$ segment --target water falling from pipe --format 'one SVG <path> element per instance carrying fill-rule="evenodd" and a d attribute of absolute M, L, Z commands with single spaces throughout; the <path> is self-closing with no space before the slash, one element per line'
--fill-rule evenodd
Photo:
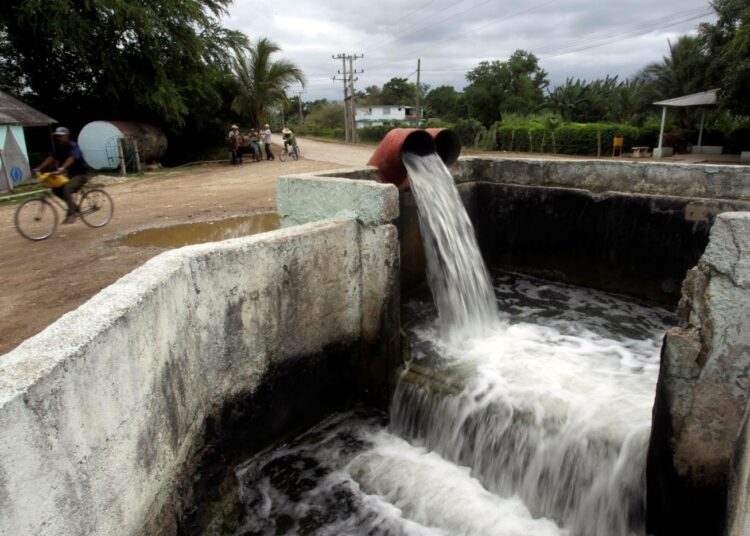
<path fill-rule="evenodd" d="M 427 274 L 429 285 L 435 301 L 441 325 L 441 335 L 448 340 L 456 341 L 465 338 L 485 335 L 498 326 L 498 313 L 495 298 L 490 279 L 479 249 L 472 224 L 459 195 L 450 172 L 437 154 L 419 155 L 404 151 L 403 160 L 408 172 L 410 184 L 418 207 L 420 225 L 427 262 Z"/>

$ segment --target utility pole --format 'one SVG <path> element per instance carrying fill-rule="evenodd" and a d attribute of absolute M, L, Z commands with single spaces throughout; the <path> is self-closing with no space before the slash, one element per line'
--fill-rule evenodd
<path fill-rule="evenodd" d="M 350 127 L 352 142 L 357 142 L 356 109 L 354 83 L 359 78 L 355 78 L 355 74 L 360 74 L 364 72 L 363 70 L 357 71 L 353 68 L 353 61 L 363 58 L 363 55 L 348 55 L 349 67 L 349 95 L 350 121 L 351 125 Z"/>
<path fill-rule="evenodd" d="M 422 114 L 420 106 L 421 93 L 420 88 L 421 66 L 421 59 L 418 59 L 417 68 L 416 96 L 417 119 L 421 121 L 422 119 Z"/>
<path fill-rule="evenodd" d="M 298 97 L 298 104 L 299 110 L 298 108 L 299 116 L 299 124 L 302 125 L 303 123 L 303 112 L 302 101 L 301 99 L 304 92 L 305 91 L 301 91 L 297 93 Z"/>
<path fill-rule="evenodd" d="M 344 53 L 331 57 L 334 59 L 341 59 L 343 72 L 338 70 L 338 74 L 343 76 L 339 79 L 343 81 L 344 95 L 344 115 L 345 137 L 346 143 L 351 141 L 349 110 L 347 103 L 348 86 L 347 73 L 347 65 L 346 54 Z M 334 75 L 331 80 L 339 80 Z"/>
<path fill-rule="evenodd" d="M 340 78 L 332 77 L 333 80 L 342 80 L 344 85 L 344 114 L 345 136 L 347 142 L 351 142 L 356 141 L 357 136 L 356 131 L 356 109 L 354 103 L 354 82 L 358 80 L 355 75 L 360 74 L 364 71 L 355 71 L 353 67 L 353 61 L 364 57 L 360 55 L 348 55 L 344 53 L 337 55 L 331 57 L 334 59 L 342 59 L 342 71 L 338 71 L 338 74 L 343 76 Z"/>

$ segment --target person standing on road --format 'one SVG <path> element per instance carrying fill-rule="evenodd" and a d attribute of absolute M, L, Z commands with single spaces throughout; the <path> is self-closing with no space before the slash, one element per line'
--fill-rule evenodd
<path fill-rule="evenodd" d="M 227 138 L 230 146 L 231 156 L 231 160 L 233 165 L 237 165 L 242 164 L 242 155 L 240 146 L 241 142 L 241 137 L 238 125 L 233 124 L 230 128 Z"/>
<path fill-rule="evenodd" d="M 265 124 L 261 132 L 263 141 L 265 146 L 266 158 L 268 160 L 274 160 L 275 158 L 271 151 L 271 139 L 272 133 L 269 124 Z"/>
<path fill-rule="evenodd" d="M 68 182 L 61 186 L 51 189 L 55 195 L 65 201 L 67 208 L 67 213 L 63 223 L 68 224 L 74 222 L 79 210 L 72 197 L 88 181 L 89 169 L 82 157 L 78 144 L 70 139 L 70 130 L 61 126 L 56 129 L 53 135 L 54 139 L 54 150 L 33 172 L 38 173 L 49 166 L 54 165 L 53 175 L 67 174 L 69 178 Z"/>

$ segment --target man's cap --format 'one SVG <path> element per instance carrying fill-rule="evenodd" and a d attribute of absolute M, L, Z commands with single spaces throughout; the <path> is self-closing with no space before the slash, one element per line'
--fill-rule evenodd
<path fill-rule="evenodd" d="M 70 135 L 70 131 L 68 128 L 64 127 L 60 126 L 62 127 L 57 127 L 54 132 L 54 136 Z"/>
<path fill-rule="evenodd" d="M 233 129 L 237 129 L 239 128 L 238 125 L 234 124 L 229 127 Z"/>
<path fill-rule="evenodd" d="M 264 124 L 264 127 L 269 127 L 269 124 Z"/>

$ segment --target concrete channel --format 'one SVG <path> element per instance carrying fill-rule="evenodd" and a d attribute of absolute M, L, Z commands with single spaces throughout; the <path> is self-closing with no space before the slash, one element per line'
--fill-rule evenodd
<path fill-rule="evenodd" d="M 377 181 L 374 167 L 278 178 L 277 205 L 281 230 L 163 252 L 0 359 L 0 535 L 88 535 L 185 534 L 201 525 L 199 510 L 230 477 L 232 464 L 295 433 L 355 401 L 385 406 L 390 396 L 394 374 L 400 363 L 400 298 L 424 285 L 424 260 L 415 205 L 410 193 Z M 678 516 L 697 517 L 683 506 L 707 494 L 714 501 L 695 514 L 734 536 L 750 528 L 747 389 L 721 389 L 730 381 L 746 382 L 750 368 L 750 288 L 747 276 L 750 253 L 750 170 L 743 167 L 462 157 L 451 169 L 478 234 L 483 256 L 490 266 L 678 305 L 684 320 L 664 349 L 651 452 L 674 471 L 664 478 L 672 485 L 649 501 L 656 527 Z M 713 426 L 719 457 L 704 462 L 716 469 L 709 480 L 700 480 L 703 460 L 671 449 L 683 426 Z M 693 414 L 675 390 L 677 384 L 693 393 L 708 389 L 708 399 L 726 393 L 716 407 L 731 408 L 734 421 L 712 422 L 707 408 Z M 702 290 L 719 284 L 724 294 L 702 292 L 700 302 L 682 280 L 695 266 L 704 276 Z M 669 364 L 690 361 L 693 367 L 671 383 Z M 683 507 L 668 498 L 669 490 L 680 490 Z M 721 296 L 730 296 L 734 312 L 725 311 Z M 693 354 L 686 354 L 685 338 L 695 342 Z M 418 371 L 421 381 L 430 381 L 430 371 Z"/>

